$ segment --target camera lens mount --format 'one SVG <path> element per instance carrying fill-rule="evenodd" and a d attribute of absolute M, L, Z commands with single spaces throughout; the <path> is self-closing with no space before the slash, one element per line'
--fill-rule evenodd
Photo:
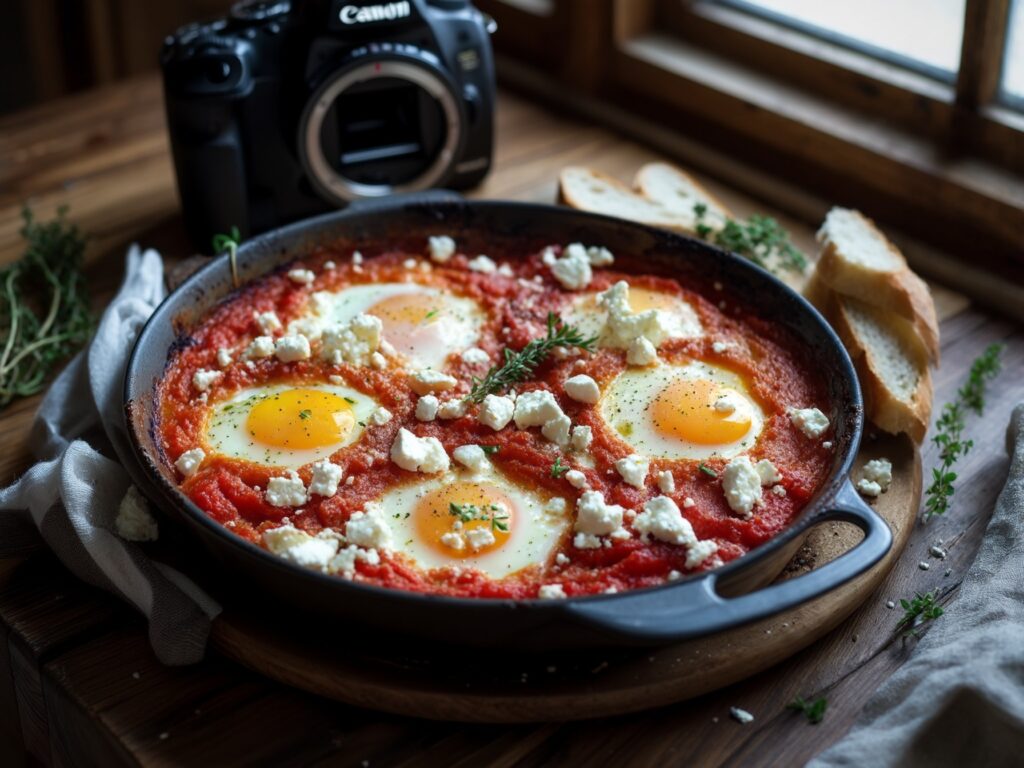
<path fill-rule="evenodd" d="M 307 175 L 321 196 L 339 206 L 355 199 L 421 190 L 442 185 L 449 178 L 464 141 L 464 108 L 447 73 L 427 54 L 416 49 L 397 50 L 389 45 L 374 51 L 373 45 L 330 73 L 322 82 L 307 103 L 299 124 L 298 151 Z"/>

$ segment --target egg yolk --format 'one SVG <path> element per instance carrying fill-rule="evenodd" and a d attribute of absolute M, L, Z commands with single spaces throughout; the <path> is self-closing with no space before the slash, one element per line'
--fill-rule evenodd
<path fill-rule="evenodd" d="M 735 390 L 705 379 L 692 379 L 678 378 L 665 387 L 652 402 L 651 413 L 655 429 L 664 436 L 700 445 L 719 445 L 734 442 L 742 438 L 749 432 L 752 422 L 751 406 L 747 398 Z"/>
<path fill-rule="evenodd" d="M 670 312 L 676 309 L 675 298 L 671 295 L 642 288 L 630 287 L 629 294 L 629 304 L 633 312 L 642 312 L 654 309 Z"/>
<path fill-rule="evenodd" d="M 507 542 L 513 525 L 514 505 L 502 490 L 491 484 L 468 482 L 457 482 L 431 491 L 418 499 L 413 512 L 417 534 L 422 542 L 446 556 L 459 559 L 477 556 L 499 549 Z"/>
<path fill-rule="evenodd" d="M 345 442 L 353 432 L 355 425 L 355 415 L 350 402 L 341 396 L 320 390 L 299 388 L 268 396 L 250 410 L 246 423 L 247 432 L 259 443 L 278 448 L 303 449 L 319 448 Z"/>

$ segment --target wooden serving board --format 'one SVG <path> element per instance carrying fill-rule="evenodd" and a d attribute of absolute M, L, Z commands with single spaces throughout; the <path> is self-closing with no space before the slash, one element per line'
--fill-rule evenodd
<path fill-rule="evenodd" d="M 893 547 L 886 557 L 862 576 L 816 600 L 763 621 L 712 636 L 653 650 L 635 649 L 504 659 L 493 653 L 461 649 L 424 651 L 402 637 L 371 649 L 340 645 L 336 634 L 326 642 L 319 638 L 290 636 L 286 630 L 228 608 L 215 622 L 211 640 L 218 651 L 259 673 L 295 687 L 353 705 L 427 719 L 501 723 L 579 720 L 639 711 L 691 698 L 730 684 L 776 664 L 811 644 L 847 618 L 879 585 L 905 547 L 919 508 L 921 493 L 921 458 L 917 446 L 905 436 L 866 438 L 853 473 L 856 478 L 864 461 L 884 456 L 892 461 L 894 480 L 889 490 L 872 503 L 894 531 Z M 860 530 L 850 524 L 829 522 L 812 529 L 804 546 L 779 578 L 793 578 L 844 553 L 861 538 Z"/>

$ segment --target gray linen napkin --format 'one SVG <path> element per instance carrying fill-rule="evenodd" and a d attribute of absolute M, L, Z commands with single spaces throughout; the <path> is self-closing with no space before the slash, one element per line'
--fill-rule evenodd
<path fill-rule="evenodd" d="M 903 768 L 952 766 L 973 768 L 1024 765 L 1024 403 L 1014 409 L 1007 434 L 1007 448 L 1011 458 L 1008 480 L 999 497 L 975 562 L 971 566 L 949 611 L 922 638 L 910 659 L 869 701 L 850 734 L 811 762 L 810 768 L 845 766 L 899 766 Z"/>
<path fill-rule="evenodd" d="M 162 259 L 157 252 L 132 246 L 128 253 L 124 283 L 102 317 L 96 335 L 86 351 L 79 353 L 56 379 L 39 407 L 30 441 L 38 462 L 10 487 L 0 489 L 0 558 L 24 554 L 39 544 L 39 535 L 73 573 L 83 580 L 120 596 L 149 618 L 149 639 L 160 662 L 171 665 L 190 664 L 202 659 L 212 620 L 221 607 L 187 577 L 164 564 L 151 560 L 140 546 L 123 540 L 115 532 L 114 520 L 130 482 L 121 462 L 131 457 L 122 417 L 122 384 L 127 359 L 137 333 L 164 296 Z"/>

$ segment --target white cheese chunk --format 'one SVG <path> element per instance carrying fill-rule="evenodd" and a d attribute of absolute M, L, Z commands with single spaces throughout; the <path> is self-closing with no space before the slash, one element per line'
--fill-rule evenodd
<path fill-rule="evenodd" d="M 287 274 L 289 279 L 296 284 L 309 286 L 315 279 L 315 275 L 311 270 L 298 268 L 290 270 Z"/>
<path fill-rule="evenodd" d="M 409 385 L 416 394 L 421 395 L 451 390 L 456 386 L 457 381 L 454 377 L 432 369 L 424 369 L 414 372 L 409 378 Z"/>
<path fill-rule="evenodd" d="M 489 459 L 481 446 L 477 445 L 463 445 L 458 447 L 453 451 L 452 456 L 457 462 L 474 472 L 485 472 L 489 470 L 491 466 Z"/>
<path fill-rule="evenodd" d="M 275 350 L 274 342 L 271 336 L 264 335 L 254 338 L 245 351 L 244 356 L 249 359 L 260 359 L 272 356 Z"/>
<path fill-rule="evenodd" d="M 439 405 L 439 401 L 437 397 L 433 395 L 424 395 L 418 399 L 415 411 L 415 416 L 417 420 L 425 422 L 433 421 L 437 416 Z"/>
<path fill-rule="evenodd" d="M 115 529 L 118 536 L 127 541 L 138 542 L 154 541 L 158 539 L 158 527 L 157 522 L 150 512 L 146 500 L 136 486 L 130 485 L 120 503 L 115 521 Z"/>
<path fill-rule="evenodd" d="M 563 448 L 569 445 L 570 437 L 571 421 L 568 416 L 562 414 L 544 423 L 541 430 L 542 435 L 548 440 Z"/>
<path fill-rule="evenodd" d="M 683 508 L 692 508 L 696 506 L 695 500 L 691 497 L 685 497 L 683 503 Z"/>
<path fill-rule="evenodd" d="M 700 566 L 708 559 L 716 554 L 718 550 L 718 544 L 711 540 L 701 540 L 691 545 L 688 550 L 685 562 L 686 569 L 692 569 Z"/>
<path fill-rule="evenodd" d="M 495 272 L 497 268 L 496 263 L 486 255 L 479 255 L 467 263 L 468 268 L 473 271 L 485 274 L 489 274 Z"/>
<path fill-rule="evenodd" d="M 658 355 L 655 346 L 647 338 L 639 337 L 632 340 L 627 349 L 626 361 L 628 365 L 638 367 L 646 367 L 652 365 L 658 361 Z"/>
<path fill-rule="evenodd" d="M 273 333 L 282 329 L 282 324 L 275 311 L 267 311 L 262 313 L 256 312 L 253 313 L 254 320 L 261 331 L 263 335 L 273 335 Z"/>
<path fill-rule="evenodd" d="M 745 519 L 751 517 L 754 506 L 761 500 L 761 478 L 758 472 L 747 456 L 741 456 L 733 459 L 724 469 L 722 475 L 722 483 L 727 502 L 734 513 Z"/>
<path fill-rule="evenodd" d="M 657 480 L 658 486 L 663 494 L 671 494 L 675 492 L 675 484 L 674 477 L 671 471 L 666 470 L 658 473 Z"/>
<path fill-rule="evenodd" d="M 878 484 L 882 492 L 886 491 L 890 486 L 892 479 L 892 464 L 887 458 L 869 460 L 863 467 L 863 478 L 867 480 Z"/>
<path fill-rule="evenodd" d="M 175 463 L 176 468 L 185 478 L 190 477 L 196 473 L 201 465 L 205 458 L 205 453 L 202 449 L 197 447 L 184 452 L 178 458 Z"/>
<path fill-rule="evenodd" d="M 432 236 L 428 238 L 428 250 L 431 260 L 437 263 L 447 263 L 455 253 L 456 249 L 456 243 L 450 236 L 443 235 L 441 236 Z"/>
<path fill-rule="evenodd" d="M 383 510 L 378 504 L 371 502 L 364 505 L 364 510 L 353 513 L 346 523 L 345 536 L 348 542 L 364 548 L 387 549 L 391 547 L 391 531 L 385 518 Z"/>
<path fill-rule="evenodd" d="M 467 365 L 480 366 L 490 363 L 490 356 L 482 349 L 476 347 L 472 347 L 462 351 L 461 358 Z"/>
<path fill-rule="evenodd" d="M 787 494 L 785 487 L 781 485 L 774 485 L 771 489 L 771 493 L 779 497 L 785 497 Z"/>
<path fill-rule="evenodd" d="M 538 591 L 538 598 L 543 600 L 558 599 L 566 599 L 567 596 L 562 585 L 560 584 L 545 584 L 540 587 Z"/>
<path fill-rule="evenodd" d="M 299 335 L 287 335 L 278 339 L 275 344 L 275 355 L 278 360 L 282 362 L 293 362 L 308 359 L 311 353 L 309 341 L 305 336 Z"/>
<path fill-rule="evenodd" d="M 380 557 L 376 549 L 364 549 L 354 545 L 349 545 L 339 551 L 337 555 L 330 560 L 327 567 L 329 571 L 338 573 L 344 577 L 351 578 L 355 571 L 356 562 L 364 562 L 370 565 L 376 565 L 380 563 Z"/>
<path fill-rule="evenodd" d="M 568 290 L 581 290 L 586 288 L 591 282 L 593 275 L 589 258 L 586 251 L 581 244 L 575 243 L 566 247 L 559 258 L 551 259 L 548 264 L 552 274 L 562 287 Z"/>
<path fill-rule="evenodd" d="M 580 374 L 567 379 L 563 385 L 564 390 L 567 396 L 576 401 L 586 404 L 596 404 L 600 398 L 600 389 L 596 381 L 588 375 L 584 374 Z"/>
<path fill-rule="evenodd" d="M 634 518 L 633 527 L 645 537 L 650 536 L 670 544 L 692 546 L 698 542 L 690 523 L 683 516 L 675 502 L 666 496 L 658 496 L 646 502 L 641 513 Z"/>
<path fill-rule="evenodd" d="M 322 335 L 321 358 L 326 361 L 335 365 L 347 363 L 363 367 L 368 364 L 373 353 L 380 348 L 383 325 L 381 320 L 375 316 L 366 314 L 358 314 L 347 323 L 339 323 L 324 329 Z"/>
<path fill-rule="evenodd" d="M 624 458 L 618 460 L 613 464 L 616 470 L 627 484 L 637 488 L 642 488 L 644 487 L 649 467 L 649 461 L 645 458 L 637 454 L 632 454 Z"/>
<path fill-rule="evenodd" d="M 456 551 L 460 551 L 464 549 L 466 545 L 465 540 L 461 533 L 454 531 L 448 531 L 441 535 L 440 542 L 445 546 Z"/>
<path fill-rule="evenodd" d="M 574 532 L 594 536 L 608 535 L 619 530 L 622 526 L 624 510 L 621 506 L 607 504 L 602 494 L 597 491 L 585 491 L 580 497 L 576 505 L 576 520 L 574 526 Z"/>
<path fill-rule="evenodd" d="M 816 408 L 810 408 L 806 409 L 790 409 L 789 414 L 791 422 L 802 432 L 809 438 L 815 439 L 821 436 L 829 428 L 829 421 L 823 412 Z"/>
<path fill-rule="evenodd" d="M 515 402 L 510 398 L 491 394 L 485 397 L 478 415 L 478 421 L 496 431 L 500 431 L 512 420 L 515 409 Z"/>
<path fill-rule="evenodd" d="M 379 352 L 373 352 L 370 356 L 370 366 L 376 370 L 384 370 L 387 366 L 387 359 Z"/>
<path fill-rule="evenodd" d="M 233 362 L 233 357 L 231 351 L 225 348 L 219 348 L 216 355 L 217 364 L 222 368 L 229 366 Z"/>
<path fill-rule="evenodd" d="M 870 497 L 876 497 L 880 495 L 882 491 L 881 485 L 878 482 L 869 480 L 865 478 L 862 478 L 857 481 L 856 488 L 862 495 Z"/>
<path fill-rule="evenodd" d="M 460 418 L 466 414 L 468 409 L 467 403 L 461 398 L 454 398 L 441 403 L 438 409 L 438 418 L 445 420 Z"/>
<path fill-rule="evenodd" d="M 319 495 L 325 497 L 334 496 L 343 475 L 343 471 L 341 467 L 325 459 L 313 464 L 311 482 L 308 489 L 308 496 Z"/>
<path fill-rule="evenodd" d="M 391 421 L 394 415 L 386 408 L 382 406 L 378 406 L 369 416 L 367 420 L 369 424 L 376 426 L 381 426 Z"/>
<path fill-rule="evenodd" d="M 563 497 L 553 497 L 548 500 L 544 507 L 544 512 L 553 515 L 564 515 L 568 508 L 568 502 Z"/>
<path fill-rule="evenodd" d="M 404 470 L 432 473 L 448 470 L 450 463 L 443 446 L 437 438 L 433 437 L 421 438 L 401 427 L 391 447 L 390 456 L 393 462 Z"/>
<path fill-rule="evenodd" d="M 636 339 L 644 338 L 656 349 L 670 334 L 664 314 L 656 309 L 633 313 L 628 300 L 629 286 L 625 281 L 619 281 L 597 297 L 598 305 L 608 313 L 600 340 L 601 346 L 628 350 Z"/>
<path fill-rule="evenodd" d="M 760 477 L 760 481 L 762 486 L 774 485 L 781 481 L 782 477 L 775 465 L 768 459 L 762 459 L 755 464 L 755 469 Z"/>
<path fill-rule="evenodd" d="M 465 539 L 471 550 L 477 551 L 495 543 L 496 539 L 490 528 L 483 527 L 470 529 L 465 532 Z"/>
<path fill-rule="evenodd" d="M 578 470 L 573 469 L 565 473 L 565 477 L 571 486 L 578 489 L 584 489 L 589 487 L 585 474 Z"/>
<path fill-rule="evenodd" d="M 589 246 L 586 251 L 591 266 L 598 267 L 602 267 L 609 266 L 614 263 L 614 256 L 607 248 L 598 246 Z"/>
<path fill-rule="evenodd" d="M 518 429 L 524 429 L 534 426 L 542 426 L 549 421 L 563 415 L 561 408 L 551 392 L 544 390 L 535 390 L 520 395 L 516 400 L 513 418 Z"/>
<path fill-rule="evenodd" d="M 296 507 L 305 503 L 307 499 L 306 487 L 297 473 L 293 469 L 287 477 L 276 477 L 270 478 L 265 496 L 266 502 L 272 506 L 279 507 Z"/>
<path fill-rule="evenodd" d="M 198 392 L 208 392 L 211 386 L 225 375 L 220 371 L 216 371 L 204 369 L 200 369 L 195 372 L 192 379 L 193 385 Z"/>
<path fill-rule="evenodd" d="M 593 436 L 593 432 L 591 427 L 583 425 L 578 425 L 572 428 L 571 441 L 571 446 L 573 450 L 581 452 L 586 452 L 589 448 L 592 442 Z"/>
<path fill-rule="evenodd" d="M 312 536 L 288 524 L 263 532 L 263 543 L 269 551 L 285 560 L 306 568 L 324 571 L 338 550 L 339 544 L 337 538 Z"/>

